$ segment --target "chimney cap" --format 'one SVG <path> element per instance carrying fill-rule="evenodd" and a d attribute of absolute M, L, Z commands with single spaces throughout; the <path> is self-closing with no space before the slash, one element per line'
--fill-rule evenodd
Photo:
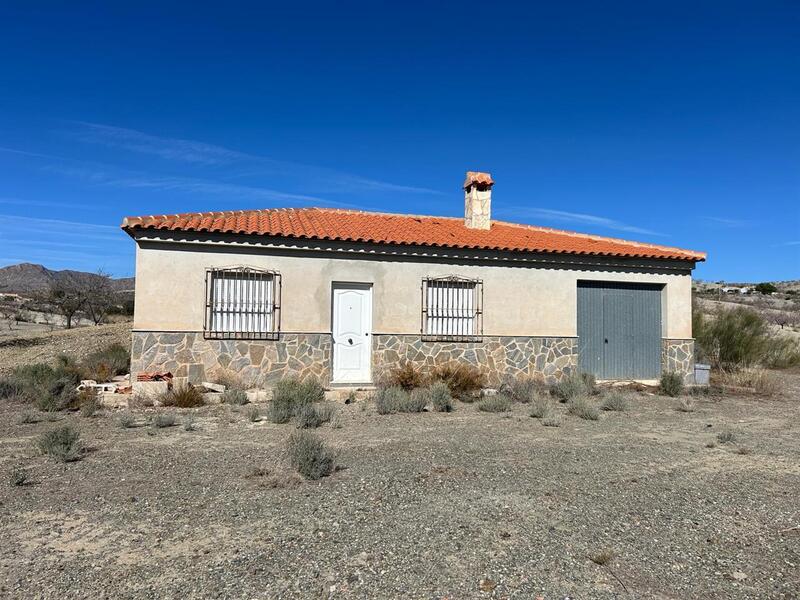
<path fill-rule="evenodd" d="M 463 185 L 464 190 L 474 185 L 490 187 L 494 184 L 494 182 L 489 172 L 467 171 L 465 181 Z"/>

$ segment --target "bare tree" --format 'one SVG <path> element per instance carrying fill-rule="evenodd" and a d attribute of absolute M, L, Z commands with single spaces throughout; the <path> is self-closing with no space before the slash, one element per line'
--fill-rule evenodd
<path fill-rule="evenodd" d="M 20 315 L 18 307 L 12 303 L 2 302 L 0 305 L 0 317 L 7 321 L 8 330 L 12 330 L 14 325 L 18 320 Z"/>
<path fill-rule="evenodd" d="M 37 300 L 47 308 L 63 317 L 66 329 L 71 329 L 73 320 L 86 303 L 86 286 L 80 282 L 72 280 L 57 280 L 50 284 L 46 290 L 37 296 Z"/>
<path fill-rule="evenodd" d="M 84 292 L 85 302 L 83 310 L 96 326 L 104 322 L 111 308 L 115 305 L 116 295 L 112 285 L 110 276 L 102 270 L 98 270 L 95 277 L 87 278 L 84 283 Z"/>

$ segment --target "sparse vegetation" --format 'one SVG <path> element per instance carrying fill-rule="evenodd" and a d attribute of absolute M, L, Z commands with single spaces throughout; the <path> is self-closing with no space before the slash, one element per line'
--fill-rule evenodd
<path fill-rule="evenodd" d="M 600 408 L 605 411 L 620 412 L 628 411 L 628 399 L 626 395 L 619 391 L 613 390 L 604 397 Z"/>
<path fill-rule="evenodd" d="M 600 411 L 596 403 L 594 402 L 586 396 L 577 396 L 568 401 L 567 406 L 567 412 L 570 414 L 585 420 L 598 420 L 600 416 Z"/>
<path fill-rule="evenodd" d="M 671 397 L 678 397 L 684 392 L 684 383 L 681 374 L 674 372 L 666 372 L 661 375 L 659 389 L 662 394 Z"/>
<path fill-rule="evenodd" d="M 190 413 L 183 416 L 182 422 L 184 430 L 188 432 L 195 431 L 196 427 L 195 419 L 194 415 Z"/>
<path fill-rule="evenodd" d="M 487 396 L 480 400 L 477 407 L 479 411 L 483 412 L 494 413 L 507 412 L 511 410 L 512 401 L 507 395 L 498 393 L 493 395 Z"/>
<path fill-rule="evenodd" d="M 612 561 L 615 555 L 611 549 L 603 549 L 589 557 L 591 561 L 598 565 L 602 566 L 607 564 Z"/>
<path fill-rule="evenodd" d="M 247 408 L 246 412 L 246 416 L 249 421 L 254 423 L 260 421 L 261 419 L 260 409 L 256 405 L 252 405 Z"/>
<path fill-rule="evenodd" d="M 79 409 L 82 417 L 89 418 L 95 416 L 101 407 L 98 395 L 93 389 L 86 389 L 79 393 Z"/>
<path fill-rule="evenodd" d="M 539 391 L 543 386 L 538 380 L 532 377 L 524 376 L 518 377 L 507 377 L 501 386 L 501 391 L 510 397 L 513 402 L 522 403 L 530 403 L 539 395 Z"/>
<path fill-rule="evenodd" d="M 401 405 L 401 412 L 418 413 L 423 412 L 430 401 L 430 390 L 427 388 L 419 388 L 412 391 L 407 397 L 404 405 Z"/>
<path fill-rule="evenodd" d="M 128 349 L 119 344 L 112 344 L 104 349 L 91 353 L 80 367 L 82 374 L 82 379 L 92 379 L 99 382 L 106 382 L 111 380 L 114 376 L 123 374 L 128 372 L 130 365 L 130 355 Z"/>
<path fill-rule="evenodd" d="M 268 407 L 267 418 L 270 422 L 282 424 L 287 423 L 299 413 L 304 406 L 324 400 L 324 389 L 316 378 L 308 378 L 301 380 L 295 377 L 289 377 L 281 380 L 277 383 L 273 391 L 273 397 Z"/>
<path fill-rule="evenodd" d="M 429 397 L 433 410 L 440 412 L 451 412 L 453 409 L 453 399 L 451 395 L 449 387 L 443 382 L 434 382 L 429 389 Z"/>
<path fill-rule="evenodd" d="M 719 443 L 724 444 L 730 443 L 734 441 L 736 437 L 735 433 L 729 429 L 725 429 L 717 434 L 717 439 Z"/>
<path fill-rule="evenodd" d="M 205 402 L 202 393 L 195 387 L 190 384 L 183 384 L 175 387 L 160 395 L 158 399 L 163 406 L 179 408 L 193 408 L 205 405 Z"/>
<path fill-rule="evenodd" d="M 565 403 L 577 397 L 592 395 L 595 391 L 595 377 L 589 374 L 577 373 L 571 373 L 563 378 L 551 387 L 551 392 L 560 402 Z"/>
<path fill-rule="evenodd" d="M 678 401 L 676 408 L 679 412 L 683 412 L 688 413 L 694 412 L 695 408 L 695 402 L 693 398 L 689 397 L 681 397 Z"/>
<path fill-rule="evenodd" d="M 431 383 L 441 381 L 447 385 L 453 397 L 457 398 L 462 401 L 471 401 L 480 390 L 485 387 L 486 377 L 479 368 L 469 364 L 452 362 L 435 367 L 432 372 L 430 378 Z"/>
<path fill-rule="evenodd" d="M 80 439 L 80 435 L 78 431 L 70 425 L 65 425 L 43 433 L 37 441 L 37 447 L 43 453 L 61 462 L 73 462 L 81 459 L 84 451 Z"/>
<path fill-rule="evenodd" d="M 556 409 L 555 408 L 551 399 L 544 395 L 536 394 L 531 403 L 531 409 L 529 414 L 533 418 L 544 418 L 549 413 Z"/>
<path fill-rule="evenodd" d="M 775 375 L 765 369 L 758 367 L 748 367 L 737 370 L 731 371 L 721 370 L 717 381 L 720 385 L 748 389 L 758 394 L 766 396 L 771 396 L 777 394 L 780 389 L 780 385 Z"/>
<path fill-rule="evenodd" d="M 748 455 L 752 453 L 752 449 L 746 446 L 737 446 L 736 450 L 735 448 L 735 453 L 741 455 Z"/>
<path fill-rule="evenodd" d="M 408 392 L 414 389 L 424 386 L 426 379 L 420 368 L 410 361 L 406 361 L 393 369 L 391 369 L 385 374 L 383 383 L 385 387 L 399 387 Z"/>
<path fill-rule="evenodd" d="M 390 414 L 404 412 L 408 413 L 413 412 L 421 412 L 425 407 L 428 401 L 427 391 L 422 389 L 414 390 L 410 393 L 399 387 L 379 388 L 373 396 L 377 412 L 380 414 Z"/>
<path fill-rule="evenodd" d="M 544 415 L 541 421 L 543 426 L 550 427 L 560 427 L 563 421 L 563 414 L 555 408 Z"/>
<path fill-rule="evenodd" d="M 136 418 L 132 412 L 126 410 L 118 414 L 115 420 L 117 427 L 125 429 L 134 427 L 136 422 Z"/>
<path fill-rule="evenodd" d="M 42 420 L 39 412 L 32 410 L 25 410 L 21 415 L 19 421 L 22 424 L 32 424 L 40 422 Z"/>
<path fill-rule="evenodd" d="M 23 486 L 27 484 L 29 480 L 29 474 L 24 468 L 20 467 L 14 467 L 10 473 L 9 482 L 12 487 L 19 487 Z"/>
<path fill-rule="evenodd" d="M 223 404 L 234 405 L 245 405 L 249 403 L 249 399 L 246 392 L 244 390 L 232 388 L 234 389 L 228 389 L 222 394 L 221 401 Z"/>
<path fill-rule="evenodd" d="M 300 430 L 292 433 L 289 437 L 287 443 L 287 451 L 290 463 L 303 477 L 312 480 L 316 480 L 329 475 L 334 471 L 335 456 L 332 450 L 328 448 L 320 438 L 311 432 Z"/>
<path fill-rule="evenodd" d="M 171 427 L 175 425 L 177 421 L 176 415 L 173 413 L 158 413 L 152 417 L 151 422 L 152 427 L 158 429 Z"/>

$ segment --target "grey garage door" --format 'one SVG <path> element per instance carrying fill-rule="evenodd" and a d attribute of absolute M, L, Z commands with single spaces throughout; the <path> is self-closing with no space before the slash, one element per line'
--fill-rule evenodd
<path fill-rule="evenodd" d="M 599 379 L 658 379 L 661 371 L 661 289 L 661 285 L 588 281 L 579 281 L 578 286 L 578 309 L 579 367 L 582 371 L 592 373 Z"/>

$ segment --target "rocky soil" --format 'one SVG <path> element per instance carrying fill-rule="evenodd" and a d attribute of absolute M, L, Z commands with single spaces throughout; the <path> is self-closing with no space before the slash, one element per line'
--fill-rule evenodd
<path fill-rule="evenodd" d="M 198 431 L 144 426 L 150 412 L 136 412 L 140 427 L 119 429 L 111 412 L 92 418 L 64 414 L 61 422 L 18 423 L 23 406 L 6 403 L 0 409 L 0 597 L 19 598 L 787 598 L 800 597 L 800 449 L 799 374 L 789 375 L 781 398 L 701 397 L 694 412 L 677 412 L 675 399 L 639 393 L 627 413 L 604 413 L 596 423 L 565 414 L 561 428 L 545 427 L 520 404 L 509 414 L 479 413 L 474 405 L 458 404 L 452 414 L 377 415 L 369 401 L 341 406 L 341 428 L 326 426 L 317 431 L 338 453 L 339 471 L 317 483 L 301 480 L 287 468 L 283 445 L 294 426 L 247 421 L 244 407 L 210 406 L 194 410 Z M 37 435 L 64 422 L 76 424 L 89 450 L 83 460 L 63 465 L 40 455 L 32 448 Z M 30 484 L 10 487 L 7 475 L 18 465 L 30 472 Z M 720 444 L 715 436 L 726 429 L 735 432 L 734 442 Z"/>

